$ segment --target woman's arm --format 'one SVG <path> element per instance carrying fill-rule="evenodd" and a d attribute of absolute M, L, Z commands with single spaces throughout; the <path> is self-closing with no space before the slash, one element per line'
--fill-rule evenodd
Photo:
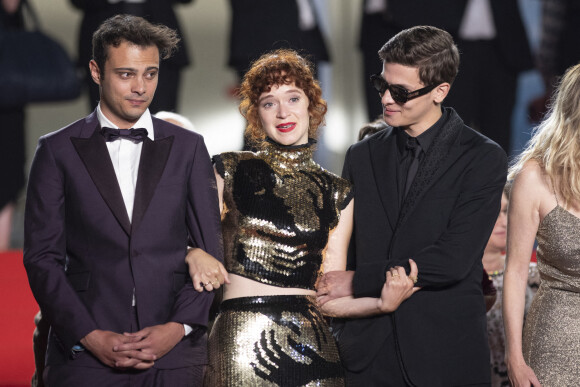
<path fill-rule="evenodd" d="M 194 288 L 199 292 L 203 292 L 204 290 L 211 291 L 218 288 L 225 283 L 230 283 L 228 274 L 222 263 L 200 248 L 190 248 L 185 259 L 189 269 L 189 273 L 193 283 Z M 214 171 L 216 179 L 219 202 L 220 215 L 223 213 L 223 199 L 224 181 L 217 171 L 214 166 Z"/>
<path fill-rule="evenodd" d="M 525 296 L 530 259 L 540 220 L 540 200 L 542 196 L 540 192 L 545 191 L 540 167 L 535 163 L 527 163 L 515 180 L 512 190 L 509 207 L 508 224 L 507 260 L 504 278 L 503 303 L 503 315 L 506 337 L 506 355 L 505 355 L 509 378 L 513 386 L 536 386 L 540 385 L 533 371 L 524 361 L 522 350 L 522 336 Z"/>
<path fill-rule="evenodd" d="M 416 263 L 410 259 L 409 262 L 411 271 L 408 277 L 404 268 L 400 266 L 387 271 L 386 276 L 386 281 L 382 289 L 380 298 L 365 297 L 361 298 L 355 298 L 350 296 L 334 299 L 324 303 L 321 307 L 322 312 L 326 315 L 333 317 L 344 317 L 355 318 L 366 317 L 393 312 L 398 308 L 401 303 L 421 288 L 413 287 L 414 283 L 413 278 L 417 278 L 418 272 Z"/>
<path fill-rule="evenodd" d="M 327 315 L 335 317 L 362 317 L 392 312 L 407 298 L 417 290 L 413 290 L 413 282 L 406 274 L 404 268 L 398 267 L 388 271 L 380 298 L 354 298 L 350 296 L 338 298 L 324 303 L 324 296 L 318 297 L 322 312 Z M 353 227 L 354 200 L 353 199 L 341 213 L 339 222 L 336 228 L 330 232 L 328 243 L 324 253 L 323 273 L 344 271 L 346 267 L 346 258 Z M 410 276 L 417 277 L 417 265 L 410 260 L 412 270 Z"/>

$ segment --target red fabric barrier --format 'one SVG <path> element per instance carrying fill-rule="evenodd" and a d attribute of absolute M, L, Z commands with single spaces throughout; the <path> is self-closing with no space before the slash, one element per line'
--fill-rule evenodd
<path fill-rule="evenodd" d="M 30 385 L 30 380 L 34 371 L 34 359 L 32 347 L 32 336 L 34 329 L 34 317 L 38 310 L 38 306 L 32 295 L 22 261 L 22 251 L 10 251 L 0 253 L 0 295 L 1 299 L 0 308 L 0 386 L 8 386 L 12 387 Z"/>

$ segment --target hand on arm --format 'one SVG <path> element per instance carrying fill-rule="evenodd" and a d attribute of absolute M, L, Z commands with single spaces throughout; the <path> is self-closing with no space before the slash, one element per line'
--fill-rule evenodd
<path fill-rule="evenodd" d="M 319 280 L 317 284 L 317 297 L 319 305 L 321 306 L 330 301 L 340 298 L 353 296 L 352 285 L 352 280 L 354 276 L 354 271 L 330 271 L 332 272 L 325 273 Z"/>
<path fill-rule="evenodd" d="M 188 206 L 188 228 L 196 248 L 190 249 L 185 259 L 188 266 L 194 289 L 198 292 L 211 291 L 218 288 L 225 283 L 229 283 L 228 275 L 221 261 L 223 253 L 221 237 L 220 213 L 221 211 L 224 182 L 215 169 L 211 165 L 210 159 L 204 144 L 200 141 L 197 149 L 191 178 L 190 199 L 191 206 Z M 200 184 L 205 178 L 207 185 Z"/>
<path fill-rule="evenodd" d="M 133 349 L 115 351 L 114 348 L 132 343 L 138 340 L 138 338 L 125 336 L 111 331 L 94 330 L 80 340 L 82 345 L 103 363 L 108 366 L 114 368 L 125 368 L 146 369 L 152 367 L 156 358 L 154 354 L 143 352 Z"/>
<path fill-rule="evenodd" d="M 416 278 L 418 274 L 418 269 L 415 261 L 409 260 L 411 271 L 408 277 L 403 267 L 392 268 L 387 272 L 386 281 L 382 289 L 380 298 L 365 297 L 359 298 L 355 298 L 351 295 L 338 298 L 327 299 L 324 304 L 320 304 L 320 296 L 318 300 L 324 314 L 335 317 L 342 317 L 355 318 L 366 317 L 393 312 L 398 308 L 401 303 L 421 288 L 415 287 L 412 278 Z"/>
<path fill-rule="evenodd" d="M 211 291 L 220 288 L 221 285 L 225 283 L 230 283 L 228 274 L 222 263 L 200 248 L 191 248 L 188 253 L 185 260 L 188 265 L 190 276 L 192 280 L 194 288 L 199 292 L 203 292 L 204 290 Z"/>
<path fill-rule="evenodd" d="M 128 352 L 132 353 L 136 351 L 149 356 L 153 356 L 154 359 L 159 359 L 173 349 L 178 342 L 182 339 L 185 333 L 183 325 L 176 322 L 170 322 L 145 328 L 137 332 L 131 333 L 124 333 L 123 337 L 131 339 L 126 343 L 121 343 L 113 346 L 113 352 L 118 353 L 123 353 Z"/>
<path fill-rule="evenodd" d="M 413 278 L 416 279 L 418 275 L 418 269 L 416 263 L 411 259 L 409 259 L 410 268 L 411 268 L 409 276 L 407 276 L 404 267 L 398 267 L 390 269 L 386 274 L 386 281 L 381 292 L 381 297 L 378 299 L 377 304 L 380 313 L 389 313 L 395 311 L 401 303 L 417 291 L 421 289 L 413 286 L 414 284 Z"/>
<path fill-rule="evenodd" d="M 508 220 L 508 240 L 506 270 L 504 276 L 503 305 L 503 314 L 506 337 L 506 353 L 505 357 L 509 378 L 513 386 L 540 386 L 539 382 L 531 368 L 525 363 L 522 352 L 522 337 L 525 295 L 530 259 L 540 219 L 540 205 L 542 197 L 551 193 L 543 179 L 541 170 L 537 164 L 528 162 L 516 178 L 512 190 L 510 200 Z"/>

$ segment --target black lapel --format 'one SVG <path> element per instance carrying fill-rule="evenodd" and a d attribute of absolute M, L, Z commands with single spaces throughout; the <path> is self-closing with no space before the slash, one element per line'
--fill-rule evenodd
<path fill-rule="evenodd" d="M 377 136 L 373 136 L 369 141 L 371 164 L 376 184 L 382 204 L 384 210 L 387 216 L 390 226 L 394 231 L 398 214 L 398 208 L 399 202 L 397 178 L 397 151 L 395 131 L 391 128 Z"/>
<path fill-rule="evenodd" d="M 453 162 L 457 157 L 456 153 L 459 149 L 458 144 L 459 135 L 463 126 L 463 122 L 456 113 L 452 111 L 447 123 L 444 124 L 439 134 L 434 138 L 433 142 L 420 165 L 415 178 L 412 183 L 408 193 L 403 202 L 397 223 L 397 228 L 406 220 L 426 191 Z"/>
<path fill-rule="evenodd" d="M 157 139 L 163 135 L 160 125 L 155 125 L 155 136 L 156 140 L 152 141 L 148 138 L 144 139 L 140 160 L 138 172 L 132 221 L 133 230 L 136 230 L 142 220 L 165 168 L 172 146 L 174 140 L 174 136 Z"/>
<path fill-rule="evenodd" d="M 87 138 L 77 137 L 71 137 L 71 141 L 77 152 L 82 160 L 98 191 L 126 233 L 130 235 L 131 225 L 123 199 L 122 195 L 110 156 L 104 138 L 98 131 L 99 127 L 97 120 L 91 136 Z"/>

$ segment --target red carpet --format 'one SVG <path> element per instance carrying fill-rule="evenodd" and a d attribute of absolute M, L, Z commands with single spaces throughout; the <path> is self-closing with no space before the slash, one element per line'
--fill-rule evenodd
<path fill-rule="evenodd" d="M 34 370 L 34 358 L 32 348 L 32 336 L 34 329 L 34 317 L 38 310 L 38 306 L 30 290 L 25 270 L 22 261 L 22 251 L 8 251 L 0 254 L 0 293 L 2 301 L 0 305 L 0 386 L 30 386 L 30 380 Z"/>

